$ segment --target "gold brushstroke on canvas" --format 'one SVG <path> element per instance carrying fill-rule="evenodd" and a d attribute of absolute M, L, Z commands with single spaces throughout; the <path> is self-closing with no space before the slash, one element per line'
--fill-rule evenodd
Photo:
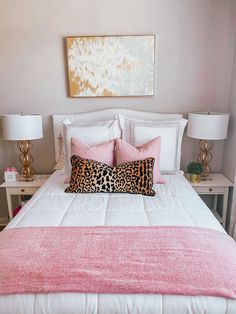
<path fill-rule="evenodd" d="M 117 70 L 119 70 L 126 71 L 124 70 L 130 71 L 134 68 L 134 64 L 129 62 L 128 61 L 124 56 L 123 62 L 117 65 Z"/>
<path fill-rule="evenodd" d="M 117 96 L 117 95 L 106 89 L 104 89 L 102 95 L 103 96 L 111 96 L 109 97 L 113 96 Z"/>
<path fill-rule="evenodd" d="M 97 87 L 93 87 L 88 80 L 84 80 L 79 76 L 75 76 L 75 73 L 72 71 L 70 71 L 70 94 L 73 96 L 75 96 L 89 89 L 92 93 L 96 93 L 97 89 Z"/>
<path fill-rule="evenodd" d="M 74 42 L 74 38 L 67 38 L 67 49 L 70 50 Z"/>
<path fill-rule="evenodd" d="M 74 73 L 73 71 L 69 71 L 69 82 L 70 82 L 69 86 L 70 92 L 70 96 L 75 97 L 73 96 L 77 95 L 77 92 L 78 88 L 77 83 L 75 79 Z"/>

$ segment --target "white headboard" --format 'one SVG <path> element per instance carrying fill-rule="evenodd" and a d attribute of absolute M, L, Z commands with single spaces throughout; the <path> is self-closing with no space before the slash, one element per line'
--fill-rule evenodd
<path fill-rule="evenodd" d="M 133 110 L 126 109 L 120 108 L 115 108 L 111 109 L 104 109 L 96 111 L 92 111 L 84 113 L 64 114 L 52 114 L 53 124 L 54 139 L 55 155 L 55 159 L 57 162 L 60 156 L 59 151 L 58 139 L 62 131 L 61 121 L 67 118 L 69 120 L 73 123 L 78 122 L 90 122 L 103 121 L 113 119 L 116 114 L 122 114 L 128 117 L 133 118 L 145 120 L 153 120 L 151 121 L 159 120 L 161 115 L 161 118 L 172 119 L 178 119 L 184 116 L 181 114 L 170 114 L 149 112 Z"/>

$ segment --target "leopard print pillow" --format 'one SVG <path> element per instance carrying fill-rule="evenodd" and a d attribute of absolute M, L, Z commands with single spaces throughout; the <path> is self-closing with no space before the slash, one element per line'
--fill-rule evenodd
<path fill-rule="evenodd" d="M 109 166 L 103 163 L 88 159 L 83 159 L 82 157 L 74 155 L 71 158 L 72 169 L 71 174 L 70 184 L 68 188 L 66 188 L 65 192 L 70 193 L 87 193 L 110 192 L 140 194 L 154 196 L 156 192 L 152 189 L 153 183 L 153 168 L 155 160 L 154 158 L 147 158 L 143 160 L 124 163 L 114 167 Z"/>

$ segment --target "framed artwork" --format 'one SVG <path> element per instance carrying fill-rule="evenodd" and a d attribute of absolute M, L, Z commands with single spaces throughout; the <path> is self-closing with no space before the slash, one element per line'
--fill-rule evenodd
<path fill-rule="evenodd" d="M 66 43 L 68 66 L 68 71 L 69 93 L 70 97 L 106 97 L 129 96 L 150 96 L 154 95 L 154 67 L 155 45 L 155 35 L 141 35 L 137 36 L 92 36 L 66 37 Z"/>

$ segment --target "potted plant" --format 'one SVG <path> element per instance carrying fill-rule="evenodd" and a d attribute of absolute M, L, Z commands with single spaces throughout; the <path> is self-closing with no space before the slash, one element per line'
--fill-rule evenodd
<path fill-rule="evenodd" d="M 193 183 L 200 183 L 201 175 L 201 174 L 203 171 L 203 167 L 201 163 L 196 162 L 192 162 L 188 165 L 187 169 L 190 174 L 190 181 Z"/>

